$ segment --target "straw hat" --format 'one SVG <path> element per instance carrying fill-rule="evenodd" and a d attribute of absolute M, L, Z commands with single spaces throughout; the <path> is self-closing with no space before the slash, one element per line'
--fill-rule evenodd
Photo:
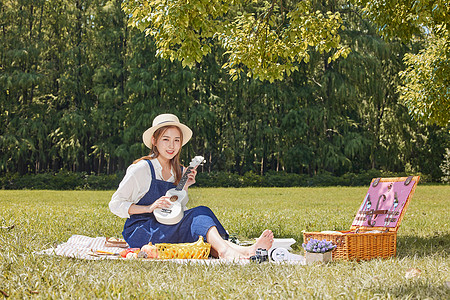
<path fill-rule="evenodd" d="M 152 145 L 152 137 L 155 131 L 160 128 L 166 126 L 176 126 L 181 130 L 183 139 L 183 146 L 191 139 L 192 135 L 192 130 L 188 127 L 180 122 L 177 116 L 170 114 L 161 114 L 153 119 L 152 127 L 148 128 L 143 134 L 143 141 L 146 146 L 151 149 Z"/>

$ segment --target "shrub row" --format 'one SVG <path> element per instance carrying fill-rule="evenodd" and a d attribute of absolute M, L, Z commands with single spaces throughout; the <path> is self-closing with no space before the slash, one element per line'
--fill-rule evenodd
<path fill-rule="evenodd" d="M 262 176 L 249 171 L 242 176 L 226 172 L 197 173 L 196 182 L 196 187 L 302 187 L 335 186 L 368 186 L 373 178 L 382 177 L 393 177 L 408 176 L 403 173 L 388 173 L 376 170 L 370 170 L 359 174 L 349 173 L 342 176 L 335 176 L 330 173 L 322 173 L 312 177 L 304 174 L 297 174 L 281 172 L 269 172 Z M 0 177 L 0 185 L 1 189 L 36 189 L 59 190 L 113 190 L 117 188 L 124 175 L 123 173 L 119 173 L 111 175 L 91 175 L 84 173 L 59 172 L 58 173 L 29 174 L 21 176 L 17 174 L 7 174 Z M 421 175 L 421 183 L 430 182 L 430 176 Z"/>
<path fill-rule="evenodd" d="M 124 174 L 100 175 L 91 175 L 84 173 L 59 172 L 57 173 L 27 174 L 21 176 L 17 174 L 7 174 L 0 177 L 0 187 L 3 189 L 34 189 L 57 190 L 109 190 L 117 188 Z"/>
<path fill-rule="evenodd" d="M 264 175 L 259 175 L 252 172 L 246 173 L 242 176 L 230 173 L 223 172 L 199 173 L 196 178 L 196 186 L 203 187 L 312 187 L 335 186 L 368 186 L 373 178 L 384 177 L 404 177 L 409 175 L 402 173 L 397 173 L 385 172 L 377 170 L 370 170 L 365 172 L 357 174 L 353 173 L 348 173 L 341 176 L 336 176 L 330 173 L 326 172 L 313 176 L 302 174 L 297 174 L 281 172 L 269 172 Z M 421 183 L 430 182 L 431 177 L 427 175 L 421 175 Z"/>

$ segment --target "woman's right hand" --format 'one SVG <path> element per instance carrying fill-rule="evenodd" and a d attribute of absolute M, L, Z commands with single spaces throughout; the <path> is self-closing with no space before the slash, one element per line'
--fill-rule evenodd
<path fill-rule="evenodd" d="M 149 212 L 152 213 L 155 209 L 162 208 L 169 208 L 171 205 L 171 201 L 170 203 L 169 197 L 163 196 L 162 196 L 149 206 Z"/>

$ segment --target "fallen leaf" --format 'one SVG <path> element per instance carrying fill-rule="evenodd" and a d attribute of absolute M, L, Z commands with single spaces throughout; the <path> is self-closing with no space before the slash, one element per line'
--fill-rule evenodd
<path fill-rule="evenodd" d="M 12 229 L 13 229 L 15 225 L 10 225 L 12 226 L 1 226 L 0 228 L 3 229 L 7 230 Z"/>
<path fill-rule="evenodd" d="M 0 294 L 1 294 L 5 297 L 9 297 L 9 293 L 8 295 L 5 291 L 1 290 L 0 289 Z"/>
<path fill-rule="evenodd" d="M 379 276 L 373 276 L 372 279 L 373 281 L 377 281 L 380 280 Z"/>
<path fill-rule="evenodd" d="M 411 268 L 407 270 L 405 276 L 408 280 L 409 279 L 420 276 L 421 272 L 421 270 L 415 268 Z"/>

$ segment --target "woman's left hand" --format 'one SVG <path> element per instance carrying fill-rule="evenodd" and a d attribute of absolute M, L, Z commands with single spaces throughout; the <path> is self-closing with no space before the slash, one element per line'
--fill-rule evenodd
<path fill-rule="evenodd" d="M 193 168 L 189 174 L 188 173 L 188 178 L 186 182 L 185 187 L 186 189 L 190 186 L 194 184 L 196 182 L 195 178 L 197 173 L 196 167 L 194 170 Z"/>

